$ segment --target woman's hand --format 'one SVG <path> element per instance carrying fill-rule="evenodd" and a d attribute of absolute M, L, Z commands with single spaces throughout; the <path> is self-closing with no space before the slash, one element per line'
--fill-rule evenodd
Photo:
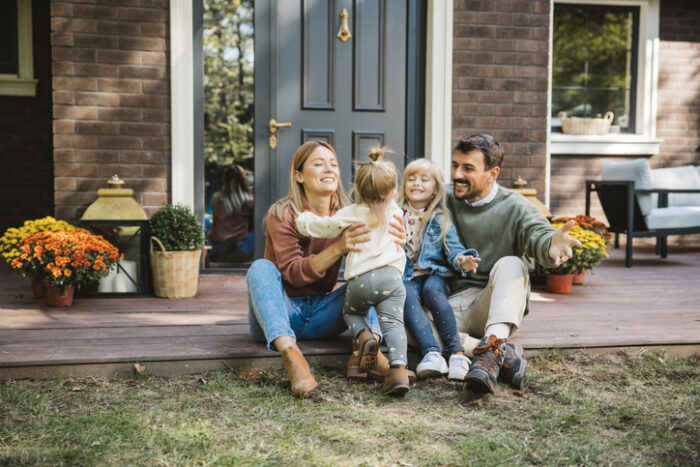
<path fill-rule="evenodd" d="M 402 216 L 398 213 L 393 216 L 394 218 L 390 221 L 389 226 L 388 233 L 397 238 L 393 241 L 402 248 L 405 246 L 407 240 L 406 231 L 404 225 L 404 220 Z"/>
<path fill-rule="evenodd" d="M 346 229 L 343 232 L 340 239 L 337 243 L 342 250 L 343 254 L 346 254 L 351 251 L 360 252 L 362 251 L 361 244 L 370 240 L 370 236 L 366 235 L 372 230 L 363 222 L 356 222 Z"/>

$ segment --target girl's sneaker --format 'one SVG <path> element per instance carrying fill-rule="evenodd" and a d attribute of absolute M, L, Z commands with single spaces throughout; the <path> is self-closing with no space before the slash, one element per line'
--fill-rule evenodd
<path fill-rule="evenodd" d="M 469 369 L 471 362 L 467 357 L 461 354 L 454 354 L 450 356 L 449 363 L 449 370 L 448 377 L 450 380 L 454 380 L 463 381 L 465 378 Z"/>
<path fill-rule="evenodd" d="M 435 351 L 431 351 L 426 354 L 416 368 L 417 377 L 421 379 L 431 377 L 441 376 L 448 373 L 448 367 L 447 363 L 440 353 Z"/>

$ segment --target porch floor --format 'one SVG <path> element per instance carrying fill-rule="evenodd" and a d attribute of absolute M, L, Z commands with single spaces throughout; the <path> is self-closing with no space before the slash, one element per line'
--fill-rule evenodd
<path fill-rule="evenodd" d="M 255 342 L 248 336 L 246 287 L 244 275 L 205 275 L 201 277 L 198 297 L 191 299 L 170 300 L 155 298 L 77 298 L 71 308 L 52 308 L 32 298 L 28 281 L 12 275 L 6 267 L 0 273 L 0 380 L 20 378 L 57 378 L 71 376 L 120 376 L 133 374 L 135 362 L 144 365 L 148 374 L 169 376 L 230 368 L 281 367 L 281 360 L 263 345 Z M 587 277 L 585 286 L 575 286 L 570 295 L 549 294 L 537 283 L 533 288 L 531 311 L 514 340 L 529 350 L 552 348 L 587 348 L 599 351 L 662 346 L 673 352 L 692 353 L 700 351 L 700 248 L 669 247 L 669 258 L 660 260 L 650 248 L 635 248 L 635 264 L 630 270 L 624 266 L 624 249 L 613 250 L 610 258 Z M 322 365 L 343 366 L 349 354 L 350 338 L 346 335 L 332 341 L 302 341 L 301 346 L 305 353 Z M 419 357 L 413 351 L 411 364 Z"/>

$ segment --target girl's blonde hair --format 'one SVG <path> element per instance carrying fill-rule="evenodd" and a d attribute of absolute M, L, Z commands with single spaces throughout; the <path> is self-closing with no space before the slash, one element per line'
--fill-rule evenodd
<path fill-rule="evenodd" d="M 297 171 L 301 172 L 305 163 L 316 149 L 320 147 L 328 149 L 333 155 L 337 162 L 338 157 L 333 147 L 329 144 L 323 141 L 317 140 L 311 140 L 301 145 L 295 152 L 290 163 L 289 178 L 289 191 L 287 195 L 273 204 L 263 220 L 263 230 L 266 231 L 266 220 L 269 215 L 275 215 L 280 221 L 284 220 L 285 214 L 290 208 L 296 215 L 309 208 L 307 196 L 303 184 L 296 181 L 295 173 Z M 350 204 L 350 200 L 345 191 L 341 179 L 339 179 L 337 188 L 331 199 L 331 212 L 334 212 Z"/>
<path fill-rule="evenodd" d="M 384 148 L 370 149 L 369 155 L 370 161 L 365 163 L 360 163 L 355 176 L 354 192 L 356 193 L 359 202 L 363 202 L 369 206 L 373 217 L 368 224 L 380 227 L 384 227 L 387 222 L 386 209 L 392 198 L 392 192 L 396 189 L 398 176 L 394 164 L 383 159 L 386 149 Z"/>
<path fill-rule="evenodd" d="M 426 174 L 432 177 L 435 182 L 436 188 L 436 192 L 426 209 L 426 214 L 423 221 L 418 230 L 422 232 L 426 222 L 435 214 L 438 209 L 442 211 L 442 215 L 438 218 L 441 230 L 440 240 L 444 243 L 449 229 L 452 223 L 450 213 L 446 205 L 446 198 L 442 172 L 435 162 L 423 158 L 414 160 L 406 166 L 403 174 L 401 186 L 399 194 L 399 204 L 403 207 L 409 206 L 410 202 L 406 196 L 406 186 L 408 178 L 412 175 L 419 174 Z"/>

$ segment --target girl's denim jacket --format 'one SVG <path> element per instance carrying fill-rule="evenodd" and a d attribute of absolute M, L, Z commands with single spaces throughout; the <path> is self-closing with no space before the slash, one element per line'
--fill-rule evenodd
<path fill-rule="evenodd" d="M 462 270 L 457 257 L 464 255 L 470 255 L 478 258 L 478 252 L 473 249 L 467 249 L 461 244 L 454 224 L 450 225 L 444 244 L 441 238 L 440 217 L 442 213 L 439 209 L 426 223 L 423 229 L 417 263 L 420 269 L 431 270 L 430 274 L 434 274 L 449 278 L 454 274 L 453 270 L 465 277 L 469 273 Z M 403 280 L 412 280 L 415 267 L 414 262 L 407 256 Z"/>

